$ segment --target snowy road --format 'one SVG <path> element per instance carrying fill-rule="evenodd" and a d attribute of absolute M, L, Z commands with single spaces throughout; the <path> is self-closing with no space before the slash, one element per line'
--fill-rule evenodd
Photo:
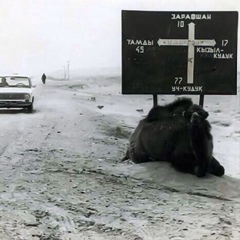
<path fill-rule="evenodd" d="M 1 120 L 1 133 L 0 152 L 1 156 L 0 205 L 0 239 L 19 239 L 28 240 L 33 239 L 50 240 L 62 239 L 66 240 L 93 239 L 141 240 L 190 239 L 240 239 L 240 185 L 238 180 L 228 177 L 218 178 L 210 176 L 205 179 L 200 180 L 193 176 L 177 173 L 166 164 L 161 163 L 134 165 L 128 162 L 120 163 L 131 128 L 153 103 L 148 97 L 142 97 L 146 103 L 143 109 L 136 110 L 136 103 L 140 97 L 129 97 L 124 103 L 119 93 L 118 80 L 112 79 L 112 83 L 107 79 L 100 82 L 87 80 L 83 81 L 65 82 L 49 81 L 46 86 L 39 85 L 36 90 L 35 112 L 30 114 L 19 111 L 2 110 L 0 114 Z M 132 114 L 118 114 L 127 108 Z"/>

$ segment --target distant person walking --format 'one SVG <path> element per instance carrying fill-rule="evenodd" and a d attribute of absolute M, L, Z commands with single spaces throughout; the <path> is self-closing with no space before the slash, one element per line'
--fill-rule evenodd
<path fill-rule="evenodd" d="M 44 72 L 41 78 L 42 80 L 43 85 L 44 84 L 46 83 L 46 76 Z"/>

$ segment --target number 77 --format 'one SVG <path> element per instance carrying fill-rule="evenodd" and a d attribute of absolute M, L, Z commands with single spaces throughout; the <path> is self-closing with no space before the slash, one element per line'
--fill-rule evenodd
<path fill-rule="evenodd" d="M 175 84 L 178 84 L 176 83 L 180 84 L 182 84 L 180 83 L 184 80 L 183 79 L 182 77 L 175 77 Z"/>

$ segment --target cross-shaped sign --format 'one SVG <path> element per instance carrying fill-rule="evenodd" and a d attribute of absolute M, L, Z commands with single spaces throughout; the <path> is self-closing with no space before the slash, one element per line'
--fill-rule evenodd
<path fill-rule="evenodd" d="M 238 12 L 234 11 L 200 12 L 176 12 L 136 11 L 122 10 L 122 94 L 181 94 L 222 95 L 232 95 L 237 93 L 237 44 Z"/>
<path fill-rule="evenodd" d="M 161 39 L 161 37 L 158 41 L 158 45 L 161 46 L 188 46 L 188 60 L 187 79 L 187 83 L 189 84 L 193 84 L 194 74 L 194 51 L 195 51 L 194 47 L 197 46 L 215 46 L 216 42 L 214 39 L 210 40 L 206 39 L 195 39 L 195 24 L 192 22 L 188 24 L 188 31 L 189 29 L 188 35 L 188 39 Z"/>

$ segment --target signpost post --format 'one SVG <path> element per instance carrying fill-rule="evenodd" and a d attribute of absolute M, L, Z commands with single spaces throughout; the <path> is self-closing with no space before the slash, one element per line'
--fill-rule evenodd
<path fill-rule="evenodd" d="M 157 94 L 196 94 L 200 95 L 200 105 L 203 105 L 204 95 L 232 95 L 237 94 L 237 38 L 238 12 L 158 12 L 136 11 L 122 11 L 122 94 L 153 94 L 154 105 L 157 105 Z"/>
<path fill-rule="evenodd" d="M 153 94 L 153 105 L 155 108 L 158 104 L 158 98 L 157 94 Z"/>

